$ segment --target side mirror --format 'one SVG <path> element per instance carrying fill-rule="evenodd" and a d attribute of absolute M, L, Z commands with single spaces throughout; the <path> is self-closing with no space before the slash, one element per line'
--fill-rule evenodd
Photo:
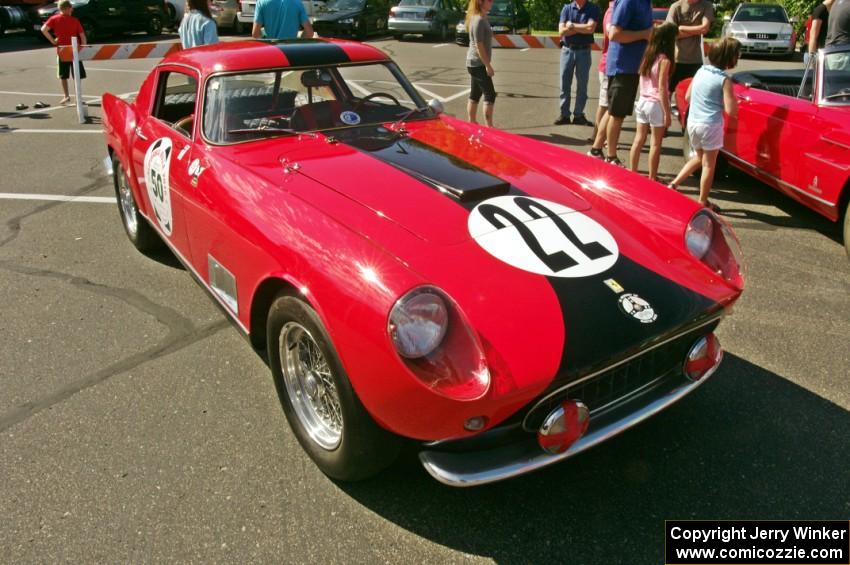
<path fill-rule="evenodd" d="M 731 16 L 729 15 L 725 15 L 723 18 L 724 23 L 727 23 L 731 22 Z"/>
<path fill-rule="evenodd" d="M 791 24 L 795 24 L 799 23 L 799 18 L 796 16 L 794 16 L 790 18 L 790 22 Z"/>
<path fill-rule="evenodd" d="M 444 106 L 439 100 L 435 99 L 430 99 L 428 103 L 429 108 L 437 115 L 444 113 Z"/>

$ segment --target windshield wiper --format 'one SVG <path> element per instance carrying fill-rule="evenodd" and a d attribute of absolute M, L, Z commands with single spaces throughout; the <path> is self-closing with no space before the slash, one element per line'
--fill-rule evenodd
<path fill-rule="evenodd" d="M 406 133 L 402 125 L 409 117 L 415 113 L 425 111 L 429 109 L 428 107 L 422 108 L 416 107 L 406 112 L 397 120 L 392 124 L 391 123 L 390 129 L 396 133 L 401 134 Z M 398 126 L 402 126 L 401 128 Z"/>
<path fill-rule="evenodd" d="M 301 135 L 307 135 L 315 138 L 318 135 L 314 132 L 304 131 L 300 131 L 289 128 L 285 128 L 265 126 L 258 126 L 260 127 L 246 128 L 241 128 L 226 131 L 228 135 L 233 134 L 267 133 L 276 134 Z"/>

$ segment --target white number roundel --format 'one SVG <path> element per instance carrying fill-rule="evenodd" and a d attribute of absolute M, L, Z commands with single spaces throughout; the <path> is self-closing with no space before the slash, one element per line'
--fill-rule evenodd
<path fill-rule="evenodd" d="M 172 234 L 172 211 L 170 199 L 169 171 L 172 152 L 172 143 L 170 138 L 160 138 L 151 144 L 146 153 L 144 161 L 144 168 L 145 182 L 149 199 L 152 204 L 157 222 L 167 236 Z"/>
<path fill-rule="evenodd" d="M 471 235 L 487 252 L 504 262 L 523 270 L 547 276 L 570 278 L 593 276 L 609 269 L 616 263 L 619 255 L 618 246 L 613 236 L 599 223 L 582 213 L 551 201 L 524 196 L 501 196 L 486 200 L 474 208 L 468 219 L 468 228 Z"/>

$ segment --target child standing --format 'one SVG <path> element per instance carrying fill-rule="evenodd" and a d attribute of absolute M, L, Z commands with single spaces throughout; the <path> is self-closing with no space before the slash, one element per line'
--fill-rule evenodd
<path fill-rule="evenodd" d="M 480 99 L 484 96 L 484 116 L 487 126 L 493 127 L 493 116 L 496 94 L 492 78 L 495 73 L 491 63 L 492 59 L 492 30 L 487 16 L 493 4 L 493 0 L 470 0 L 466 16 L 466 27 L 469 32 L 470 40 L 466 58 L 466 64 L 471 82 L 469 98 L 467 105 L 468 120 L 472 123 L 477 123 L 477 112 Z"/>
<path fill-rule="evenodd" d="M 740 54 L 741 44 L 734 38 L 727 37 L 714 43 L 708 53 L 710 65 L 704 65 L 698 70 L 687 91 L 686 98 L 689 102 L 689 114 L 687 124 L 687 130 L 691 145 L 696 154 L 685 165 L 669 186 L 676 189 L 681 182 L 702 166 L 699 199 L 702 205 L 719 212 L 719 208 L 708 200 L 709 194 L 713 181 L 718 151 L 723 146 L 724 130 L 723 114 L 724 110 L 731 120 L 737 119 L 737 102 L 734 95 L 731 81 L 724 71 L 735 67 Z"/>
<path fill-rule="evenodd" d="M 61 0 L 58 4 L 59 13 L 50 17 L 41 28 L 41 32 L 54 46 L 70 46 L 72 37 L 77 37 L 79 46 L 86 44 L 86 36 L 80 21 L 72 15 L 73 7 L 70 0 Z M 64 97 L 60 100 L 60 105 L 66 105 L 70 103 L 70 99 L 68 87 L 68 79 L 73 73 L 73 63 L 58 60 L 58 76 L 61 82 Z M 79 80 L 87 77 L 81 60 L 79 64 L 80 73 Z"/>
<path fill-rule="evenodd" d="M 651 127 L 651 140 L 649 154 L 649 178 L 656 181 L 663 137 L 667 129 L 671 124 L 671 113 L 668 84 L 675 53 L 675 48 L 678 31 L 678 26 L 668 22 L 654 29 L 639 69 L 640 79 L 639 91 L 641 96 L 635 106 L 635 116 L 637 124 L 636 134 L 630 152 L 630 168 L 633 172 L 637 171 L 639 159 L 648 134 Z"/>
<path fill-rule="evenodd" d="M 182 20 L 178 30 L 182 46 L 185 49 L 202 45 L 214 44 L 219 42 L 216 24 L 212 17 L 207 0 L 188 0 L 188 10 Z"/>

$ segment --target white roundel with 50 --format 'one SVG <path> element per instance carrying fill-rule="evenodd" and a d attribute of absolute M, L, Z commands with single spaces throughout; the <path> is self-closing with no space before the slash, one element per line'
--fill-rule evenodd
<path fill-rule="evenodd" d="M 501 196 L 486 200 L 475 207 L 468 218 L 468 228 L 471 235 L 487 252 L 504 262 L 523 270 L 547 276 L 570 278 L 593 276 L 609 269 L 615 264 L 619 256 L 618 246 L 613 236 L 600 224 L 586 215 L 555 202 L 524 196 Z"/>
<path fill-rule="evenodd" d="M 170 197 L 169 173 L 172 150 L 172 143 L 170 138 L 160 138 L 153 142 L 146 152 L 144 164 L 145 183 L 150 202 L 152 203 L 154 214 L 158 223 L 166 235 L 172 235 L 172 211 Z"/>

